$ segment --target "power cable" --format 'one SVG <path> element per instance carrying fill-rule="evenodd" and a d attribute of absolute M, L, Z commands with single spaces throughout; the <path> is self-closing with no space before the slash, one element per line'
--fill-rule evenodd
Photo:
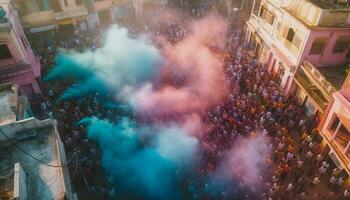
<path fill-rule="evenodd" d="M 32 155 L 28 152 L 19 146 L 15 143 L 14 144 L 14 145 L 17 149 L 21 151 L 33 159 L 41 163 L 50 167 L 61 168 L 65 167 L 68 164 L 73 160 L 71 158 L 70 161 L 68 161 L 66 165 L 52 165 L 43 161 L 36 157 Z M 2 129 L 0 129 L 0 131 L 4 137 L 8 140 L 10 140 L 10 138 L 4 133 Z M 73 155 L 72 158 L 74 157 Z"/>

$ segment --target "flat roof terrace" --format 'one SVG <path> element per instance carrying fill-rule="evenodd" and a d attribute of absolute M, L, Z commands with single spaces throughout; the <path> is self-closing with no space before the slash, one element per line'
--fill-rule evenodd
<path fill-rule="evenodd" d="M 16 133 L 16 137 L 11 138 L 7 145 L 0 148 L 0 176 L 8 176 L 4 181 L 0 181 L 0 199 L 13 199 L 14 192 L 13 190 L 15 181 L 13 177 L 15 163 L 20 163 L 26 175 L 26 182 L 27 200 L 43 199 L 63 199 L 65 195 L 64 179 L 61 167 L 51 167 L 61 165 L 57 144 L 57 140 L 52 126 L 49 126 Z M 53 166 L 49 166 L 30 157 L 29 154 L 42 161 Z M 0 127 L 0 131 L 5 132 L 4 127 Z"/>
<path fill-rule="evenodd" d="M 4 84 L 0 85 L 0 125 L 7 123 L 10 123 L 16 121 L 17 115 L 16 111 L 17 109 L 17 92 L 15 88 L 10 84 Z"/>
<path fill-rule="evenodd" d="M 311 2 L 321 8 L 324 9 L 334 10 L 339 9 L 349 9 L 350 7 L 350 3 L 349 5 L 348 1 L 342 1 L 336 0 L 338 1 L 328 0 L 312 0 L 309 2 Z"/>

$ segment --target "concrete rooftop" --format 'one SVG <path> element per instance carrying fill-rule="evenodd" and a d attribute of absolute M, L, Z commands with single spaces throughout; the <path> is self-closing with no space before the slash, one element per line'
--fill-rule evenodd
<path fill-rule="evenodd" d="M 0 85 L 0 125 L 7 123 L 15 122 L 16 120 L 17 99 L 17 93 L 16 89 L 9 84 L 3 84 L 5 85 Z"/>
<path fill-rule="evenodd" d="M 11 143 L 5 147 L 0 145 L 0 176 L 4 176 L 8 174 L 8 179 L 5 181 L 0 181 L 0 199 L 13 199 L 13 175 L 10 175 L 13 171 L 15 163 L 19 162 L 27 176 L 27 188 L 28 200 L 47 199 L 62 199 L 65 195 L 65 189 L 63 172 L 61 167 L 50 167 L 30 157 L 14 145 L 15 144 L 33 156 L 53 166 L 60 166 L 61 164 L 59 153 L 57 140 L 53 130 L 53 125 L 41 127 L 25 131 L 16 132 L 15 137 L 10 136 L 11 140 L 6 142 Z M 9 131 L 9 127 L 0 126 L 0 130 L 4 132 Z M 14 127 L 22 122 L 16 122 L 16 124 L 11 126 Z M 31 137 L 23 139 L 29 135 L 31 135 Z M 30 123 L 37 123 L 35 122 L 29 122 Z"/>

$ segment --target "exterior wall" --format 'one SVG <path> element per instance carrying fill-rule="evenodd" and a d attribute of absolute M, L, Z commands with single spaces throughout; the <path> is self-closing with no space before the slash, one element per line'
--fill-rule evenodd
<path fill-rule="evenodd" d="M 350 24 L 349 15 L 350 17 L 350 9 L 343 9 L 327 8 L 322 8 L 317 5 L 317 3 L 312 2 L 308 0 L 294 0 L 289 3 L 288 7 L 291 11 L 297 15 L 307 24 L 313 27 L 330 27 L 349 26 Z"/>
<path fill-rule="evenodd" d="M 21 13 L 22 19 L 23 19 L 24 27 L 35 28 L 51 25 L 67 24 L 72 23 L 77 24 L 81 19 L 88 20 L 88 14 L 87 5 L 85 5 L 85 0 L 82 0 L 82 5 L 77 5 L 76 0 L 57 0 L 57 5 L 60 8 L 55 10 L 52 5 L 48 5 L 47 8 L 40 8 L 38 1 L 28 0 L 14 0 L 13 4 L 18 10 L 22 11 L 21 5 L 25 4 L 26 11 Z"/>
<path fill-rule="evenodd" d="M 328 128 L 330 124 L 333 116 L 336 113 L 340 114 L 344 116 L 350 116 L 350 102 L 348 101 L 347 101 L 339 92 L 334 94 L 334 101 L 333 105 L 328 114 L 328 116 L 326 116 L 326 119 L 324 125 L 321 130 L 326 133 L 328 133 L 327 126 Z"/>
<path fill-rule="evenodd" d="M 5 81 L 10 81 L 20 86 L 20 92 L 30 95 L 31 91 L 22 90 L 24 85 L 31 85 L 33 93 L 40 93 L 40 89 L 38 84 L 36 78 L 40 77 L 41 73 L 40 62 L 35 56 L 25 35 L 19 20 L 17 12 L 10 7 L 6 7 L 7 15 L 6 15 L 8 22 L 0 25 L 1 26 L 6 28 L 1 29 L 0 34 L 0 38 L 1 44 L 6 44 L 13 58 L 8 59 L 4 59 L 0 60 L 0 70 L 5 70 L 5 68 L 17 68 L 21 65 L 29 65 L 29 68 L 25 69 L 22 69 L 14 75 L 9 75 L 10 80 L 2 80 Z"/>
<path fill-rule="evenodd" d="M 343 28 L 329 27 L 316 27 L 320 24 L 323 25 L 331 22 L 330 18 L 340 15 L 345 17 L 345 13 L 350 14 L 350 11 L 344 11 L 337 10 L 333 11 L 322 9 L 310 2 L 303 0 L 298 0 L 294 1 L 288 0 L 264 0 L 261 2 L 260 9 L 263 7 L 275 15 L 273 24 L 270 24 L 260 17 L 253 14 L 247 24 L 247 29 L 246 40 L 254 41 L 255 47 L 255 52 L 262 63 L 266 65 L 267 70 L 280 76 L 281 74 L 281 65 L 284 70 L 283 76 L 278 78 L 282 88 L 287 93 L 289 93 L 297 88 L 293 80 L 294 76 L 300 65 L 307 59 L 310 63 L 317 67 L 344 64 L 350 61 L 348 57 L 349 48 L 341 53 L 333 53 L 333 49 L 339 37 L 346 36 L 350 36 L 350 28 L 342 27 Z M 321 55 L 309 55 L 314 40 L 323 37 L 327 38 L 327 42 Z M 287 39 L 290 28 L 294 31 L 294 36 L 291 42 Z M 333 26 L 340 25 L 335 20 Z"/>
<path fill-rule="evenodd" d="M 95 11 L 109 10 L 110 9 L 113 7 L 114 3 L 112 0 L 101 0 L 103 1 L 98 1 L 94 2 L 94 7 Z"/>
<path fill-rule="evenodd" d="M 290 60 L 297 66 L 301 63 L 301 59 L 300 58 L 302 53 L 304 49 L 305 44 L 310 33 L 310 30 L 293 16 L 286 12 L 284 12 L 284 16 L 283 17 L 277 26 L 278 27 L 276 31 L 278 41 L 278 48 L 282 50 L 283 52 L 288 58 Z M 295 35 L 292 43 L 286 40 L 289 29 L 290 28 L 291 28 L 295 31 Z"/>
<path fill-rule="evenodd" d="M 338 156 L 348 174 L 350 174 L 350 158 L 344 153 L 345 149 L 342 145 L 337 142 L 336 141 L 333 137 L 333 133 L 329 128 L 336 114 L 348 117 L 350 116 L 350 102 L 339 92 L 338 92 L 333 95 L 334 99 L 334 102 L 330 105 L 325 114 L 318 128 L 320 131 L 324 139 L 328 144 L 333 152 Z"/>
<path fill-rule="evenodd" d="M 23 21 L 23 22 L 26 26 L 35 27 L 50 25 L 51 25 L 55 23 L 55 18 L 54 11 L 52 10 L 47 10 L 45 11 L 40 11 L 31 13 L 26 15 L 22 17 Z"/>
<path fill-rule="evenodd" d="M 247 31 L 247 40 L 249 35 L 258 35 L 257 43 L 261 46 L 261 50 L 259 53 L 259 60 L 266 65 L 269 71 L 276 74 L 281 75 L 281 67 L 285 71 L 279 79 L 282 88 L 287 94 L 291 88 L 296 87 L 292 85 L 293 81 L 292 81 L 297 68 L 301 61 L 300 57 L 302 53 L 308 36 L 310 32 L 307 27 L 284 10 L 283 6 L 290 1 L 264 0 L 259 8 L 264 7 L 275 15 L 273 24 L 268 23 L 259 16 L 252 15 L 250 20 L 247 22 L 248 26 Z M 293 29 L 295 33 L 292 43 L 286 40 L 289 28 Z"/>
<path fill-rule="evenodd" d="M 88 11 L 83 0 L 81 5 L 77 5 L 76 0 L 64 0 L 60 0 L 60 4 L 62 9 L 62 12 L 56 12 L 55 15 L 55 19 L 58 23 L 59 24 L 67 24 L 72 23 L 76 24 L 78 20 L 85 19 L 87 19 L 88 15 Z M 68 4 L 63 3 L 66 1 L 67 3 Z"/>
<path fill-rule="evenodd" d="M 321 14 L 322 13 L 322 9 L 314 5 L 312 2 L 303 0 L 296 0 L 287 6 L 291 9 L 294 13 L 300 17 L 307 23 L 310 25 L 317 25 L 318 22 Z"/>
<path fill-rule="evenodd" d="M 342 36 L 349 36 L 350 38 L 350 28 L 344 29 L 323 28 L 321 29 L 316 29 L 311 32 L 304 50 L 301 60 L 307 60 L 315 66 L 317 67 L 343 64 L 349 61 L 346 57 L 348 50 L 346 50 L 342 53 L 333 53 L 333 49 L 335 44 L 336 44 L 337 39 Z M 326 42 L 327 41 L 322 53 L 318 55 L 310 55 L 310 50 L 315 39 L 319 39 L 317 38 L 326 38 Z"/>

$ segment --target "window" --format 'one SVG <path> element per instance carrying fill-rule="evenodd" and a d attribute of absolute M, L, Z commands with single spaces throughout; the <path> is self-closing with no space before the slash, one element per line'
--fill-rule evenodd
<path fill-rule="evenodd" d="M 18 11 L 19 11 L 21 15 L 25 15 L 29 13 L 28 11 L 26 2 L 22 1 L 19 2 L 19 7 Z"/>
<path fill-rule="evenodd" d="M 287 38 L 286 39 L 290 42 L 292 43 L 294 38 L 295 34 L 294 30 L 291 28 L 290 27 L 288 31 Z"/>
<path fill-rule="evenodd" d="M 324 48 L 326 44 L 326 39 L 315 39 L 313 42 L 312 46 L 310 50 L 309 55 L 318 55 L 322 53 Z"/>
<path fill-rule="evenodd" d="M 78 5 L 82 5 L 83 4 L 83 0 L 75 0 L 77 6 Z"/>
<path fill-rule="evenodd" d="M 333 49 L 333 53 L 342 53 L 347 49 L 348 49 L 350 42 L 350 37 L 348 36 L 342 36 L 337 39 L 336 44 L 335 44 Z"/>
<path fill-rule="evenodd" d="M 57 12 L 61 12 L 62 11 L 61 7 L 59 3 L 59 0 L 50 0 L 50 4 L 51 4 L 54 11 Z"/>
<path fill-rule="evenodd" d="M 6 44 L 2 44 L 1 46 L 0 44 L 0 59 L 7 59 L 12 58 L 12 56 Z"/>
<path fill-rule="evenodd" d="M 47 0 L 39 0 L 37 1 L 40 11 L 50 10 L 51 9 L 51 5 L 49 1 Z"/>
<path fill-rule="evenodd" d="M 268 11 L 268 9 L 266 7 L 262 6 L 260 12 L 260 17 L 265 21 L 271 25 L 273 25 L 275 17 L 275 16 L 272 12 Z"/>
<path fill-rule="evenodd" d="M 350 59 L 350 49 L 349 49 L 346 55 L 346 59 Z"/>

